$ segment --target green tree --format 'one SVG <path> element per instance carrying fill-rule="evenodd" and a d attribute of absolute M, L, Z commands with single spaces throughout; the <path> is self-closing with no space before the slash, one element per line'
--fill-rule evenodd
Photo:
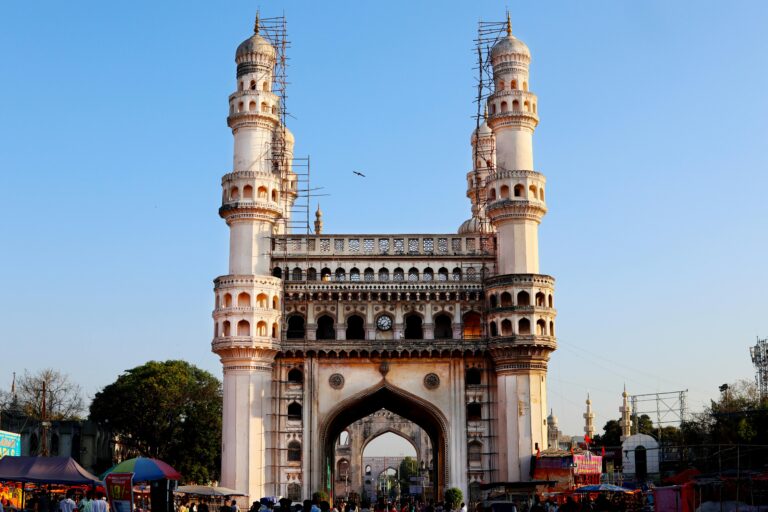
<path fill-rule="evenodd" d="M 618 420 L 609 420 L 603 428 L 603 435 L 596 435 L 593 441 L 593 446 L 616 447 L 622 445 L 620 440 L 622 431 Z"/>
<path fill-rule="evenodd" d="M 412 457 L 406 456 L 401 462 L 399 468 L 400 485 L 402 494 L 406 494 L 410 492 L 411 477 L 418 476 L 418 461 Z"/>
<path fill-rule="evenodd" d="M 445 505 L 447 510 L 451 511 L 460 509 L 458 508 L 463 499 L 463 494 L 461 490 L 455 487 L 450 488 L 446 489 L 444 496 Z"/>
<path fill-rule="evenodd" d="M 90 407 L 90 419 L 105 425 L 127 445 L 143 455 L 158 458 L 167 462 L 179 471 L 186 482 L 207 483 L 218 478 L 221 454 L 220 449 L 222 406 L 222 385 L 213 375 L 184 361 L 170 360 L 163 362 L 151 361 L 141 366 L 128 370 L 115 381 L 96 394 Z"/>

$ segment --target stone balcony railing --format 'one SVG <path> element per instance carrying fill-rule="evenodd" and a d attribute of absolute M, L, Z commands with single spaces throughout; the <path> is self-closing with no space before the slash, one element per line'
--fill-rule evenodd
<path fill-rule="evenodd" d="M 287 236 L 276 237 L 273 241 L 273 256 L 303 257 L 308 256 L 320 258 L 341 257 L 356 257 L 362 259 L 368 256 L 432 257 L 436 258 L 457 257 L 492 257 L 495 252 L 495 242 L 493 236 L 472 236 L 448 234 L 427 235 L 421 234 L 387 235 L 359 234 L 361 235 L 313 235 L 297 237 Z"/>
<path fill-rule="evenodd" d="M 452 292 L 483 291 L 483 286 L 480 280 L 474 281 L 433 281 L 427 282 L 421 281 L 417 282 L 411 281 L 382 281 L 376 282 L 354 281 L 329 281 L 325 282 L 315 281 L 293 283 L 289 281 L 285 283 L 285 292 L 290 293 L 305 293 L 346 291 L 353 292 L 436 292 Z"/>

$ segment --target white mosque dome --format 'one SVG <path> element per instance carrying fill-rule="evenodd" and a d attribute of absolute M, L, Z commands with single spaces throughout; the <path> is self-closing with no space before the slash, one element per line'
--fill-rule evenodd
<path fill-rule="evenodd" d="M 478 217 L 472 217 L 462 223 L 458 230 L 458 234 L 471 234 L 475 233 L 490 234 L 495 232 L 495 231 L 492 225 L 489 221 L 482 222 Z"/>
<path fill-rule="evenodd" d="M 516 38 L 510 33 L 507 37 L 505 37 L 495 44 L 491 51 L 491 57 L 494 59 L 502 55 L 513 55 L 511 54 L 523 55 L 530 59 L 530 51 L 526 44 L 520 40 Z"/>

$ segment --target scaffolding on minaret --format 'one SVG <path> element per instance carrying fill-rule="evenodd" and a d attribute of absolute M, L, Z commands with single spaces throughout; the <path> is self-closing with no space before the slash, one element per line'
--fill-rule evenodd
<path fill-rule="evenodd" d="M 758 338 L 755 346 L 750 347 L 750 353 L 751 359 L 756 370 L 756 383 L 761 401 L 768 400 L 768 338 L 760 339 Z"/>

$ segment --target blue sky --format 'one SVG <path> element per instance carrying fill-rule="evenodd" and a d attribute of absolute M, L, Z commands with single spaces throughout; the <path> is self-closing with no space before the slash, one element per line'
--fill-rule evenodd
<path fill-rule="evenodd" d="M 531 90 L 538 94 L 541 123 L 534 138 L 536 168 L 548 176 L 548 211 L 540 230 L 541 270 L 556 277 L 559 348 L 550 361 L 549 400 L 567 433 L 581 433 L 585 393 L 593 395 L 598 427 L 617 415 L 623 384 L 632 394 L 688 389 L 691 409 L 699 409 L 723 383 L 754 376 L 747 348 L 757 335 L 768 336 L 766 252 L 768 106 L 765 28 L 768 24 L 768 2 L 510 2 L 514 33 L 532 48 Z M 228 234 L 217 214 L 220 176 L 231 169 L 232 138 L 226 125 L 227 97 L 235 88 L 234 48 L 250 34 L 256 2 L 4 2 L 0 7 L 0 250 L 1 386 L 10 386 L 11 372 L 53 366 L 67 371 L 91 396 L 123 371 L 151 359 L 184 358 L 219 375 L 220 365 L 210 350 L 213 277 L 226 272 Z M 326 232 L 453 232 L 470 213 L 463 182 L 469 166 L 474 92 L 473 41 L 478 19 L 503 20 L 506 5 L 501 2 L 285 2 L 261 3 L 264 16 L 286 13 L 291 40 L 288 102 L 297 155 L 311 155 L 313 184 L 331 194 L 322 199 Z M 367 179 L 353 179 L 351 170 L 364 170 Z"/>

